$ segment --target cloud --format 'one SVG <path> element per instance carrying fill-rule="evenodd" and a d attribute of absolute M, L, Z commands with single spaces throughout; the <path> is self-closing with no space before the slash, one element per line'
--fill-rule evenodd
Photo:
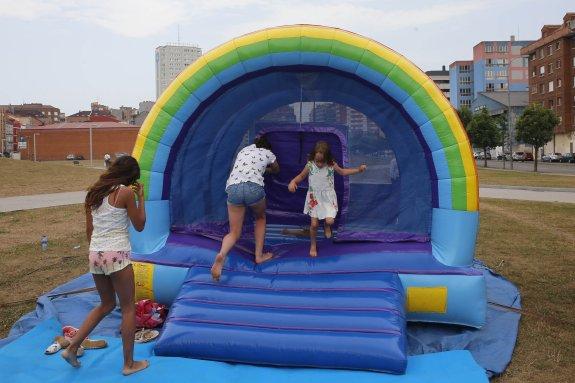
<path fill-rule="evenodd" d="M 0 18 L 14 18 L 24 20 L 33 20 L 47 17 L 78 21 L 95 25 L 126 37 L 144 37 L 156 35 L 177 24 L 194 24 L 201 28 L 215 29 L 219 35 L 233 36 L 239 32 L 245 33 L 259 28 L 285 24 L 305 23 L 331 25 L 356 30 L 360 32 L 397 30 L 402 28 L 419 26 L 447 21 L 454 17 L 462 16 L 489 7 L 492 1 L 449 1 L 432 4 L 425 2 L 371 1 L 367 0 L 345 1 L 321 0 L 312 1 L 298 0 L 285 1 L 275 0 L 198 0 L 194 1 L 174 0 L 83 0 L 21 0 L 17 1 L 0 0 Z"/>

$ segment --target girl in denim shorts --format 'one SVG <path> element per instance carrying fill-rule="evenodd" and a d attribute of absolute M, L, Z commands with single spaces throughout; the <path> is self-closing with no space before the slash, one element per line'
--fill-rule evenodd
<path fill-rule="evenodd" d="M 241 236 L 242 228 L 246 207 L 250 208 L 255 218 L 255 264 L 263 263 L 272 257 L 271 253 L 263 253 L 263 246 L 265 237 L 266 223 L 265 211 L 266 205 L 263 176 L 265 172 L 279 173 L 279 166 L 268 142 L 264 137 L 256 138 L 255 143 L 244 148 L 238 153 L 232 170 L 226 184 L 228 214 L 230 231 L 223 239 L 221 248 L 215 259 L 214 263 L 211 269 L 211 273 L 214 280 L 219 280 L 227 254 Z"/>

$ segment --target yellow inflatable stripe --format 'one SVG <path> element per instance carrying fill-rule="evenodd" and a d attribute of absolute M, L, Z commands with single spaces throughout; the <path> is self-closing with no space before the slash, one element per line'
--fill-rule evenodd
<path fill-rule="evenodd" d="M 292 38 L 301 36 L 301 25 L 294 25 L 292 26 L 285 26 L 276 28 L 272 28 L 264 30 L 265 36 L 269 39 L 273 39 Z"/>
<path fill-rule="evenodd" d="M 436 313 L 445 314 L 447 311 L 447 287 L 443 286 L 439 286 L 435 287 L 407 287 L 407 312 L 430 313 Z"/>
<path fill-rule="evenodd" d="M 146 137 L 149 133 L 157 118 L 161 110 L 161 106 L 159 102 L 156 102 L 150 111 L 141 127 L 139 131 L 139 135 Z M 138 153 L 134 152 L 138 156 L 134 158 L 139 158 L 142 152 Z"/>
<path fill-rule="evenodd" d="M 305 25 L 301 29 L 301 36 L 304 37 L 316 38 L 329 40 L 333 39 L 335 33 L 335 29 L 331 28 L 317 26 Z"/>
<path fill-rule="evenodd" d="M 334 38 L 344 43 L 349 45 L 358 47 L 362 49 L 366 48 L 370 44 L 370 40 L 357 34 L 339 29 L 335 29 Z"/>
<path fill-rule="evenodd" d="M 136 262 L 132 262 L 134 272 L 135 290 L 135 300 L 136 302 L 143 299 L 149 299 L 154 300 L 153 279 L 154 269 L 154 265 L 149 263 Z"/>
<path fill-rule="evenodd" d="M 136 160 L 140 161 L 141 156 L 145 145 L 146 139 L 146 137 L 138 133 L 135 143 L 132 155 Z"/>

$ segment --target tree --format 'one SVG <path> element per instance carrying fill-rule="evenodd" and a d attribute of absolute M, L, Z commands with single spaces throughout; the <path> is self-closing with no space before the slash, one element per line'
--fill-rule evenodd
<path fill-rule="evenodd" d="M 534 150 L 534 172 L 537 172 L 537 155 L 540 148 L 550 141 L 553 137 L 554 128 L 560 123 L 559 119 L 553 111 L 545 108 L 539 104 L 533 103 L 525 109 L 519 118 L 516 124 L 516 136 L 517 140 L 532 145 Z"/>
<path fill-rule="evenodd" d="M 470 109 L 466 106 L 461 106 L 457 111 L 459 117 L 462 123 L 464 128 L 467 128 L 468 124 L 472 120 L 473 114 Z"/>
<path fill-rule="evenodd" d="M 474 114 L 466 129 L 473 145 L 483 149 L 484 157 L 484 167 L 487 167 L 487 149 L 493 147 L 500 145 L 502 141 L 502 132 L 495 117 L 490 116 L 487 110 L 484 108 L 478 113 Z"/>

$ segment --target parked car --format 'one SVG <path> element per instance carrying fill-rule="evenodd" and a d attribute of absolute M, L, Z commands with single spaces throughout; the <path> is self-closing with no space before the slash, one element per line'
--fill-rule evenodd
<path fill-rule="evenodd" d="M 560 153 L 551 153 L 550 156 L 550 162 L 560 162 L 562 157 L 562 154 Z"/>
<path fill-rule="evenodd" d="M 575 157 L 573 153 L 567 153 L 563 154 L 561 159 L 560 162 L 565 163 L 575 163 Z"/>
<path fill-rule="evenodd" d="M 510 161 L 512 157 L 511 154 L 507 153 L 499 153 L 497 156 L 497 160 L 505 160 L 503 159 Z"/>
<path fill-rule="evenodd" d="M 516 161 L 521 161 L 521 162 L 525 161 L 525 152 L 514 152 L 512 156 L 513 160 Z"/>
<path fill-rule="evenodd" d="M 524 162 L 525 161 L 533 161 L 534 159 L 533 154 L 530 152 L 525 152 Z"/>
<path fill-rule="evenodd" d="M 66 160 L 84 160 L 84 157 L 81 155 L 69 154 L 66 156 Z"/>
<path fill-rule="evenodd" d="M 487 158 L 487 160 L 491 160 L 492 158 L 491 154 L 488 151 L 485 156 L 483 152 L 479 152 L 481 153 L 478 153 L 477 159 L 483 160 L 483 159 Z"/>
<path fill-rule="evenodd" d="M 545 154 L 547 155 L 543 155 L 541 159 L 542 162 L 551 162 L 551 158 L 549 154 Z"/>

